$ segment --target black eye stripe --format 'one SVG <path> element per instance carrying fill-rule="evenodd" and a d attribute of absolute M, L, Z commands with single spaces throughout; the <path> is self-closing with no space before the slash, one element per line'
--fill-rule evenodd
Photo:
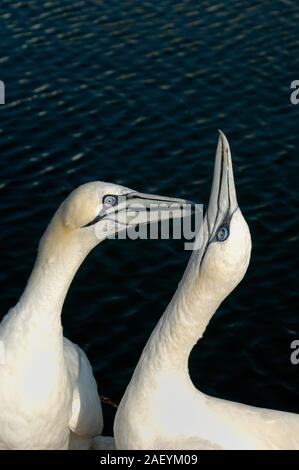
<path fill-rule="evenodd" d="M 97 216 L 91 221 L 85 225 L 80 228 L 83 228 L 88 227 L 95 224 L 99 221 L 105 216 L 103 215 L 99 215 Z"/>
<path fill-rule="evenodd" d="M 93 218 L 90 222 L 80 228 L 83 228 L 91 226 L 95 224 L 105 217 L 106 213 L 101 211 L 100 215 L 99 213 L 94 219 Z M 115 200 L 114 204 L 110 205 L 110 207 L 116 207 L 119 201 L 119 195 L 107 194 L 102 198 L 102 204 L 105 205 L 105 199 L 109 197 L 111 197 L 115 199 Z M 127 194 L 125 194 L 121 196 L 125 198 L 127 197 Z M 115 214 L 119 213 L 117 212 L 119 211 L 115 211 Z"/>

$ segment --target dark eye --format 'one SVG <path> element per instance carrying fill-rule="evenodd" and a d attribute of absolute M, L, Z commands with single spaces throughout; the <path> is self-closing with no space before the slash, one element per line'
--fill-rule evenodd
<path fill-rule="evenodd" d="M 114 206 L 117 202 L 117 197 L 112 195 L 108 195 L 103 198 L 103 204 L 106 206 Z"/>
<path fill-rule="evenodd" d="M 229 231 L 227 227 L 225 226 L 223 226 L 219 228 L 216 234 L 216 236 L 217 240 L 221 242 L 225 241 L 228 237 L 229 235 Z"/>

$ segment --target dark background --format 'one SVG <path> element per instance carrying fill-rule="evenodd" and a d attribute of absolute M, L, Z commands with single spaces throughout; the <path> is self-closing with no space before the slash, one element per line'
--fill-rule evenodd
<path fill-rule="evenodd" d="M 6 104 L 0 107 L 0 129 L 1 311 L 3 315 L 17 302 L 32 268 L 39 239 L 57 206 L 74 187 L 91 180 L 104 180 L 126 185 L 136 190 L 186 198 L 206 203 L 208 199 L 218 127 L 225 131 L 231 143 L 239 203 L 251 230 L 253 245 L 251 263 L 244 281 L 223 304 L 211 322 L 203 339 L 191 355 L 190 368 L 194 383 L 206 393 L 259 406 L 299 412 L 298 368 L 290 363 L 290 342 L 299 337 L 297 255 L 298 233 L 298 141 L 299 107 L 290 103 L 290 83 L 299 77 L 299 4 L 294 1 L 128 1 L 13 1 L 0 2 L 0 78 L 6 84 Z M 184 271 L 190 252 L 183 251 L 183 241 L 168 240 L 118 241 L 109 240 L 97 247 L 80 269 L 67 296 L 62 317 L 65 335 L 85 349 L 93 367 L 101 393 L 119 402 L 152 329 L 168 304 Z M 105 405 L 106 433 L 110 433 L 114 409 Z"/>

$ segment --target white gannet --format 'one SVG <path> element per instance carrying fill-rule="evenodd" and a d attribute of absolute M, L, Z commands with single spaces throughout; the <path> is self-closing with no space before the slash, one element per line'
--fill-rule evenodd
<path fill-rule="evenodd" d="M 118 185 L 100 182 L 92 182 L 81 186 L 72 192 L 58 209 L 41 239 L 36 262 L 24 291 L 16 305 L 11 308 L 0 324 L 0 342 L 2 354 L 0 364 L 0 449 L 78 449 L 89 448 L 93 445 L 92 438 L 102 432 L 103 424 L 102 409 L 90 363 L 82 350 L 63 336 L 61 321 L 61 311 L 67 291 L 77 270 L 89 252 L 104 239 L 131 226 L 137 218 L 139 222 L 146 223 L 147 217 L 139 218 L 138 213 L 146 215 L 146 210 L 151 209 L 150 222 L 173 216 L 173 212 L 163 210 L 178 204 L 182 207 L 186 201 L 170 198 L 143 194 Z M 104 447 L 111 447 L 111 440 L 103 437 Z M 101 438 L 97 437 L 94 444 L 98 449 L 101 445 Z"/>
<path fill-rule="evenodd" d="M 115 445 L 119 449 L 277 449 L 299 449 L 299 418 L 297 414 L 255 407 L 209 396 L 196 389 L 191 380 L 188 369 L 188 358 L 193 347 L 202 336 L 211 318 L 221 303 L 233 290 L 244 276 L 249 263 L 251 250 L 251 239 L 249 229 L 237 204 L 229 145 L 224 135 L 220 133 L 216 156 L 213 181 L 209 205 L 199 234 L 201 245 L 200 250 L 194 250 L 190 258 L 187 268 L 174 296 L 147 343 L 117 411 L 114 426 Z"/>

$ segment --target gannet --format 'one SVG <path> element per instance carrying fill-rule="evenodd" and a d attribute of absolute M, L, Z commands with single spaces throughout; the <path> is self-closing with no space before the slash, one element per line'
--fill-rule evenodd
<path fill-rule="evenodd" d="M 67 291 L 77 270 L 89 252 L 103 240 L 130 227 L 136 219 L 136 213 L 144 214 L 152 207 L 150 222 L 161 219 L 173 215 L 172 211 L 164 212 L 164 208 L 185 204 L 184 200 L 143 194 L 118 185 L 101 182 L 92 182 L 81 186 L 73 191 L 60 206 L 41 239 L 35 264 L 24 291 L 16 305 L 10 309 L 0 324 L 0 338 L 1 350 L 5 356 L 0 362 L 0 449 L 87 449 L 93 446 L 93 440 L 97 448 L 101 447 L 101 434 L 103 426 L 102 410 L 91 366 L 83 350 L 64 337 L 61 321 L 61 311 Z M 103 445 L 108 448 L 114 446 L 108 438 L 103 438 Z M 137 218 L 139 222 L 146 223 L 146 217 Z"/>
<path fill-rule="evenodd" d="M 299 418 L 297 414 L 255 407 L 209 396 L 196 388 L 191 381 L 188 368 L 188 361 L 191 350 L 203 334 L 210 320 L 222 302 L 235 288 L 246 273 L 251 253 L 251 238 L 248 226 L 237 203 L 229 144 L 224 134 L 220 132 L 216 155 L 212 188 L 208 208 L 197 239 L 200 248 L 193 251 L 183 277 L 174 296 L 147 343 L 117 411 L 114 424 L 115 443 L 118 449 L 177 449 L 299 449 Z"/>

